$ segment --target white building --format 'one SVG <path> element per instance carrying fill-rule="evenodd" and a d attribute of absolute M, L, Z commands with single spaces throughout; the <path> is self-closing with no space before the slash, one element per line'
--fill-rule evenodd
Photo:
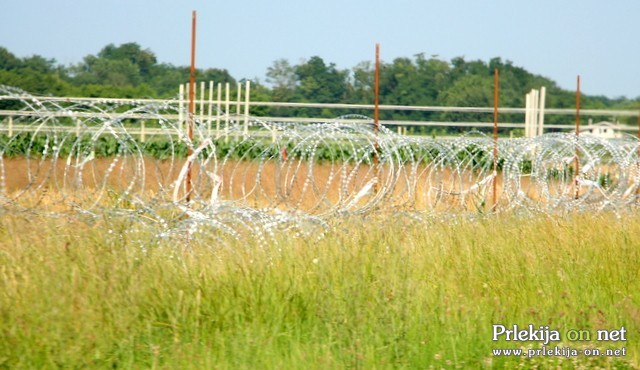
<path fill-rule="evenodd" d="M 590 123 L 586 126 L 582 127 L 580 131 L 580 135 L 588 135 L 600 138 L 612 139 L 613 138 L 621 138 L 623 125 L 622 124 L 604 121 L 594 124 Z"/>

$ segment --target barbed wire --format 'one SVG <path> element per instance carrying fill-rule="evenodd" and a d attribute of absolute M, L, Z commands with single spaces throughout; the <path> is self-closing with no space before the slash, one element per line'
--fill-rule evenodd
<path fill-rule="evenodd" d="M 494 140 L 476 131 L 450 140 L 398 135 L 383 127 L 374 131 L 372 119 L 362 116 L 342 116 L 329 123 L 266 122 L 252 116 L 247 125 L 233 120 L 225 129 L 212 131 L 209 123 L 194 119 L 194 136 L 186 136 L 185 123 L 172 117 L 181 116 L 177 101 L 160 103 L 112 102 L 72 103 L 45 101 L 14 88 L 0 86 L 1 103 L 23 113 L 13 118 L 10 136 L 6 118 L 0 127 L 7 133 L 0 139 L 0 202 L 3 212 L 25 212 L 61 217 L 77 214 L 102 217 L 106 214 L 124 216 L 153 229 L 159 239 L 186 238 L 203 234 L 216 238 L 255 239 L 259 244 L 274 239 L 279 231 L 287 230 L 304 238 L 322 235 L 331 220 L 356 215 L 412 215 L 411 218 L 448 216 L 452 214 L 515 210 L 547 213 L 625 209 L 637 205 L 640 181 L 639 143 L 637 138 L 604 139 L 586 135 L 548 134 L 534 138 L 502 139 L 497 142 L 497 167 L 494 171 Z M 147 137 L 139 130 L 142 120 L 147 124 Z M 368 123 L 351 123 L 355 118 Z"/>

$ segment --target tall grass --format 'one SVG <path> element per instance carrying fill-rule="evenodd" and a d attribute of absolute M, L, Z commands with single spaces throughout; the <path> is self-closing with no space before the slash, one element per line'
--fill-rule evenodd
<path fill-rule="evenodd" d="M 215 248 L 215 240 L 192 239 L 188 253 L 173 244 L 141 245 L 146 236 L 128 232 L 128 220 L 112 219 L 93 224 L 77 220 L 11 215 L 0 216 L 0 368 L 205 368 L 230 369 L 281 368 L 433 368 L 569 367 L 633 368 L 640 366 L 640 225 L 635 212 L 619 219 L 611 215 L 579 214 L 562 218 L 506 216 L 413 223 L 400 219 L 386 223 L 356 219 L 340 222 L 322 241 L 289 240 L 285 234 L 274 245 L 256 246 L 230 240 L 225 248 Z M 541 347 L 537 342 L 492 342 L 492 324 L 547 325 L 563 334 L 570 329 L 594 330 L 627 328 L 627 342 L 550 343 L 577 348 L 627 348 L 626 357 L 525 358 L 492 356 L 492 348 Z"/>

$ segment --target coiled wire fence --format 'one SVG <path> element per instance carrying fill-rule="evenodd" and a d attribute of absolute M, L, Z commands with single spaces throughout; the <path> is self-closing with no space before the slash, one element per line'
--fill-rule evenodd
<path fill-rule="evenodd" d="M 120 101 L 70 102 L 46 100 L 3 85 L 0 90 L 2 108 L 16 111 L 9 129 L 6 118 L 0 126 L 0 212 L 37 214 L 55 217 L 126 217 L 135 226 L 150 229 L 157 238 L 189 238 L 202 234 L 218 240 L 250 238 L 264 244 L 284 230 L 301 237 L 320 237 L 332 221 L 355 215 L 417 219 L 489 212 L 556 213 L 586 211 L 622 210 L 637 206 L 640 192 L 640 148 L 638 139 L 630 135 L 619 140 L 572 134 L 548 134 L 534 138 L 503 139 L 496 141 L 478 132 L 451 139 L 400 136 L 382 127 L 375 130 L 371 118 L 344 116 L 323 124 L 268 122 L 252 117 L 247 127 L 239 123 L 212 132 L 209 124 L 194 119 L 193 138 L 188 137 L 176 102 L 146 103 Z M 145 139 L 139 129 L 141 119 L 146 123 L 148 135 Z M 350 123 L 355 117 L 366 123 Z"/>

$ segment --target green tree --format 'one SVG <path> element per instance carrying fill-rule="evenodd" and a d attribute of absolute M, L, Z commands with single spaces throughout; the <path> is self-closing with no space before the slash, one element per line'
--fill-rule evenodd
<path fill-rule="evenodd" d="M 134 64 L 127 60 L 120 60 L 106 59 L 90 55 L 85 57 L 83 62 L 73 68 L 73 82 L 78 85 L 95 84 L 109 85 L 118 87 L 136 85 L 142 81 L 138 69 Z"/>
<path fill-rule="evenodd" d="M 3 47 L 0 47 L 0 70 L 6 71 L 10 71 L 16 69 L 21 66 L 21 62 L 19 58 L 18 58 L 7 49 Z"/>
<path fill-rule="evenodd" d="M 268 67 L 266 75 L 268 83 L 271 85 L 270 96 L 269 100 L 279 102 L 287 102 L 295 100 L 295 94 L 297 86 L 297 77 L 295 71 L 295 67 L 290 64 L 288 60 L 284 59 L 278 59 L 272 63 L 272 65 Z M 286 116 L 292 113 L 290 109 L 279 107 L 271 107 L 265 110 L 269 115 L 278 116 Z"/>
<path fill-rule="evenodd" d="M 367 61 L 357 64 L 352 70 L 352 83 L 350 84 L 351 90 L 349 94 L 351 103 L 356 103 L 371 104 L 374 100 L 374 96 L 375 70 L 372 62 Z"/>
<path fill-rule="evenodd" d="M 55 60 L 51 59 L 47 59 L 39 55 L 35 55 L 21 59 L 12 54 L 5 48 L 0 47 L 0 85 L 5 85 L 17 87 L 31 93 L 45 95 L 50 94 L 62 96 L 66 95 L 70 92 L 71 87 L 65 80 L 66 75 L 64 69 L 57 68 Z M 4 103 L 3 109 L 8 109 Z"/>
<path fill-rule="evenodd" d="M 164 98 L 168 98 L 177 96 L 179 89 L 179 85 L 189 81 L 189 68 L 187 67 L 178 68 L 170 64 L 161 63 L 153 66 L 150 79 L 149 80 L 149 84 L 155 92 L 156 96 Z"/>
<path fill-rule="evenodd" d="M 34 55 L 23 59 L 21 65 L 21 69 L 31 72 L 35 72 L 45 74 L 56 74 L 57 69 L 55 59 L 46 59 L 43 57 L 38 55 Z"/>
<path fill-rule="evenodd" d="M 386 104 L 394 104 L 412 106 L 426 106 L 439 105 L 439 96 L 449 83 L 450 64 L 434 56 L 428 60 L 422 53 L 416 55 L 414 60 L 407 58 L 397 58 L 390 64 L 383 64 L 381 74 L 381 103 Z M 415 112 L 395 112 L 393 118 L 412 119 L 412 120 L 431 119 L 434 113 L 414 111 Z"/>
<path fill-rule="evenodd" d="M 466 61 L 462 56 L 445 62 L 434 55 L 428 58 L 422 53 L 410 58 L 397 58 L 390 63 L 381 63 L 380 104 L 491 107 L 493 102 L 493 74 L 496 67 L 500 73 L 500 107 L 525 107 L 524 96 L 533 88 L 546 87 L 546 106 L 556 108 L 573 108 L 575 104 L 575 92 L 560 88 L 554 81 L 526 70 L 500 58 L 493 58 L 486 62 L 479 60 Z M 119 45 L 108 44 L 95 55 L 88 55 L 78 64 L 67 66 L 58 64 L 55 60 L 36 55 L 20 59 L 4 47 L 0 47 L 0 84 L 18 87 L 30 93 L 45 95 L 107 97 L 146 97 L 169 98 L 176 96 L 179 85 L 189 81 L 190 67 L 159 63 L 152 51 L 132 42 Z M 330 103 L 340 102 L 372 104 L 374 99 L 373 92 L 374 69 L 371 61 L 361 62 L 350 70 L 340 70 L 332 63 L 327 63 L 318 55 L 294 66 L 285 59 L 277 59 L 266 71 L 268 85 L 264 86 L 255 81 L 252 87 L 252 100 L 291 101 Z M 394 120 L 491 121 L 491 114 L 381 111 L 381 118 Z M 300 109 L 259 107 L 253 109 L 253 113 L 264 115 L 293 116 L 319 116 L 332 117 L 342 113 L 359 113 L 371 115 L 371 110 L 325 111 L 318 113 L 317 109 Z M 639 109 L 640 99 L 612 98 L 601 96 L 582 95 L 582 108 L 604 108 Z M 237 82 L 224 68 L 196 69 L 196 80 L 230 84 L 234 90 Z M 572 116 L 548 115 L 544 120 L 551 124 L 573 124 Z M 523 122 L 523 114 L 500 114 L 500 122 Z M 635 118 L 630 118 L 626 123 L 636 123 Z M 594 119 L 611 119 L 611 117 L 594 117 Z"/>
<path fill-rule="evenodd" d="M 98 57 L 100 58 L 117 61 L 128 61 L 132 64 L 137 67 L 140 76 L 144 79 L 148 79 L 152 68 L 157 62 L 155 54 L 148 49 L 142 49 L 138 43 L 126 43 L 116 47 L 114 44 L 110 44 L 105 47 L 98 53 Z"/>
<path fill-rule="evenodd" d="M 322 58 L 315 56 L 305 63 L 295 67 L 295 73 L 298 83 L 297 93 L 302 101 L 307 101 L 325 103 L 334 103 L 343 101 L 347 90 L 347 83 L 348 71 L 338 70 L 333 63 L 326 65 Z"/>
<path fill-rule="evenodd" d="M 273 86 L 273 92 L 274 96 L 280 96 L 284 99 L 280 99 L 277 101 L 286 101 L 285 99 L 290 98 L 292 93 L 295 89 L 297 84 L 295 69 L 287 59 L 278 59 L 272 63 L 272 65 L 268 67 L 266 75 L 267 79 L 267 82 Z"/>
<path fill-rule="evenodd" d="M 487 75 L 482 75 L 470 74 L 462 77 L 458 79 L 441 94 L 441 101 L 443 106 L 462 107 L 489 107 L 493 106 L 493 79 Z M 492 117 L 486 114 L 474 113 L 447 112 L 442 115 L 444 120 L 456 122 L 459 121 L 490 121 Z"/>
<path fill-rule="evenodd" d="M 219 82 L 223 84 L 227 83 L 227 82 L 234 86 L 237 82 L 230 74 L 227 69 L 208 68 L 204 70 L 196 70 L 196 76 L 198 80 L 205 81 L 214 81 L 215 84 Z"/>
<path fill-rule="evenodd" d="M 144 50 L 136 43 L 126 43 L 119 46 L 111 44 L 104 47 L 96 56 L 90 54 L 84 58 L 83 62 L 71 68 L 74 83 L 78 85 L 95 84 L 117 86 L 115 87 L 135 86 L 151 81 L 153 68 L 157 62 L 155 55 L 149 50 Z"/>

